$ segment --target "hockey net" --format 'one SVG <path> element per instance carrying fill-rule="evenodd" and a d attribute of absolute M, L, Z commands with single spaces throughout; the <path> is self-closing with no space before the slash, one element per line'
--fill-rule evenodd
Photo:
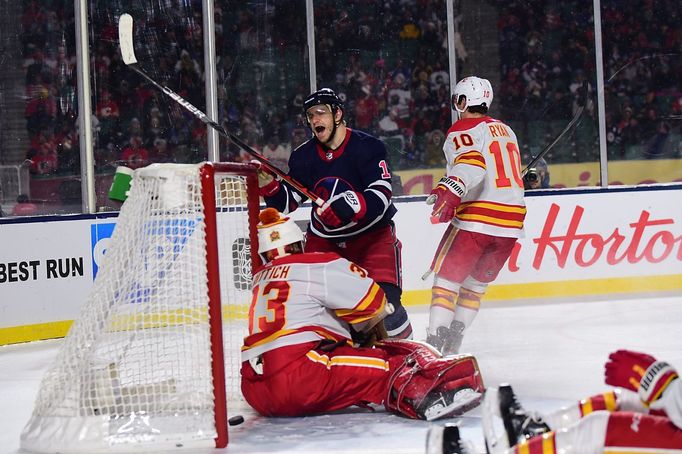
<path fill-rule="evenodd" d="M 123 206 L 89 297 L 65 339 L 55 361 L 41 383 L 32 416 L 22 434 L 22 448 L 39 452 L 102 452 L 152 450 L 185 447 L 223 447 L 227 442 L 226 400 L 241 399 L 239 379 L 240 347 L 246 332 L 252 264 L 257 260 L 255 228 L 259 206 L 255 168 L 249 164 L 155 164 L 135 171 L 128 198 Z"/>

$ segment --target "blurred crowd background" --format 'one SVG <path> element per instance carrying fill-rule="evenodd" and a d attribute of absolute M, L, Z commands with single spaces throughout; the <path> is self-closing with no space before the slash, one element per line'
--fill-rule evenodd
<path fill-rule="evenodd" d="M 572 118 L 579 105 L 579 88 L 587 80 L 591 87 L 583 118 L 545 157 L 547 173 L 563 164 L 598 163 L 600 156 L 596 86 L 595 33 L 592 2 L 573 0 L 479 1 L 455 0 L 453 17 L 456 66 L 449 68 L 446 4 L 445 0 L 314 0 L 316 86 L 334 88 L 344 101 L 347 124 L 382 138 L 389 149 L 392 168 L 405 179 L 424 168 L 443 173 L 442 142 L 453 119 L 450 104 L 450 79 L 473 74 L 490 79 L 496 92 L 491 114 L 509 123 L 518 134 L 526 163 L 548 145 Z M 204 50 L 201 0 L 160 0 L 152 1 L 92 0 L 88 3 L 95 165 L 102 192 L 118 164 L 136 168 L 154 162 L 197 162 L 207 159 L 206 126 L 124 66 L 118 50 L 117 23 L 119 14 L 129 11 L 135 19 L 136 50 L 143 70 L 204 111 L 205 107 Z M 80 196 L 80 161 L 74 3 L 62 0 L 23 0 L 4 6 L 7 25 L 2 33 L 4 75 L 0 81 L 0 120 L 2 124 L 0 163 L 5 170 L 2 206 L 10 215 L 18 196 L 35 207 L 34 213 L 79 211 Z M 286 170 L 288 154 L 311 135 L 303 123 L 302 101 L 310 91 L 305 0 L 283 0 L 242 2 L 215 0 L 218 112 L 218 122 Z M 607 156 L 610 162 L 672 159 L 679 170 L 682 153 L 682 18 L 677 0 L 601 0 L 601 7 Z M 249 161 L 249 156 L 221 138 L 219 157 L 225 161 Z M 669 176 L 645 175 L 641 179 L 662 182 L 677 181 Z M 32 214 L 25 206 L 17 214 Z"/>

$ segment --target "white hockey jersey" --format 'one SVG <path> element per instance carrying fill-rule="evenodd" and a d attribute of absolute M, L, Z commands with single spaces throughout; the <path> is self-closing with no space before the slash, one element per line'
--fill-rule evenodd
<path fill-rule="evenodd" d="M 682 379 L 679 378 L 672 381 L 665 390 L 661 398 L 651 404 L 650 408 L 654 410 L 663 410 L 676 427 L 682 430 Z"/>
<path fill-rule="evenodd" d="M 335 341 L 350 340 L 351 336 L 348 325 L 365 322 L 383 312 L 386 301 L 383 290 L 368 276 L 366 270 L 334 253 L 306 253 L 286 256 L 270 261 L 254 275 L 252 297 L 248 318 L 250 334 L 245 338 L 242 350 L 242 361 L 250 360 L 263 353 L 280 347 L 327 339 Z"/>
<path fill-rule="evenodd" d="M 519 238 L 523 236 L 523 223 L 526 213 L 524 198 L 524 187 L 521 171 L 521 159 L 518 142 L 514 131 L 507 125 L 490 117 L 486 116 L 481 118 L 470 118 L 457 120 L 449 129 L 443 148 L 447 162 L 447 176 L 459 179 L 466 191 L 452 223 L 458 228 L 495 236 Z"/>

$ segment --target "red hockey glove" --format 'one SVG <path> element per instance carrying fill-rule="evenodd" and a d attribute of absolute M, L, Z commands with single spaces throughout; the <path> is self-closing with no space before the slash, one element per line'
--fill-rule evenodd
<path fill-rule="evenodd" d="M 427 199 L 427 204 L 435 204 L 431 214 L 431 222 L 435 224 L 449 222 L 454 218 L 457 208 L 461 202 L 461 197 L 463 197 L 466 191 L 463 183 L 458 177 L 445 177 L 441 178 L 436 187 Z"/>
<path fill-rule="evenodd" d="M 268 197 L 272 196 L 278 192 L 280 188 L 280 182 L 276 179 L 276 175 L 267 169 L 260 161 L 254 160 L 250 162 L 258 167 L 257 173 L 259 189 L 259 195 L 263 197 Z"/>
<path fill-rule="evenodd" d="M 322 223 L 333 228 L 337 228 L 351 221 L 357 220 L 363 217 L 366 211 L 366 206 L 364 198 L 362 194 L 352 191 L 346 191 L 332 197 L 321 207 L 317 209 L 317 214 Z"/>
<path fill-rule="evenodd" d="M 609 360 L 605 366 L 605 382 L 610 385 L 621 387 L 638 392 L 640 399 L 647 405 L 660 398 L 667 386 L 678 377 L 677 371 L 664 361 L 657 361 L 653 356 L 643 353 L 626 350 L 619 350 L 609 355 Z"/>

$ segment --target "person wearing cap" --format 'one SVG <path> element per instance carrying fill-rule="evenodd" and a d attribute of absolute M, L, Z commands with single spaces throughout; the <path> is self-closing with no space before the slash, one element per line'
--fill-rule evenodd
<path fill-rule="evenodd" d="M 388 411 L 412 418 L 429 420 L 459 414 L 478 404 L 484 391 L 483 382 L 475 359 L 469 355 L 446 359 L 424 343 L 408 340 L 387 340 L 383 322 L 392 309 L 379 285 L 370 277 L 365 269 L 333 252 L 303 252 L 303 234 L 294 221 L 271 207 L 260 212 L 258 229 L 258 252 L 264 263 L 254 273 L 247 336 L 242 347 L 241 386 L 243 397 L 257 412 L 265 416 L 305 416 L 340 410 L 353 406 L 384 405 Z"/>
<path fill-rule="evenodd" d="M 401 248 L 392 219 L 397 211 L 391 200 L 392 196 L 391 174 L 385 145 L 378 139 L 361 131 L 348 128 L 344 119 L 344 104 L 338 95 L 330 88 L 323 88 L 308 95 L 303 104 L 305 118 L 313 136 L 294 150 L 288 160 L 289 175 L 326 202 L 323 206 L 313 209 L 307 231 L 305 247 L 306 252 L 333 252 L 363 267 L 382 289 L 395 310 L 384 322 L 390 338 L 411 338 L 412 330 L 408 315 L 401 302 L 402 289 Z M 259 174 L 260 193 L 267 205 L 287 214 L 298 208 L 306 199 L 291 187 L 268 172 L 266 167 L 261 167 Z"/>

